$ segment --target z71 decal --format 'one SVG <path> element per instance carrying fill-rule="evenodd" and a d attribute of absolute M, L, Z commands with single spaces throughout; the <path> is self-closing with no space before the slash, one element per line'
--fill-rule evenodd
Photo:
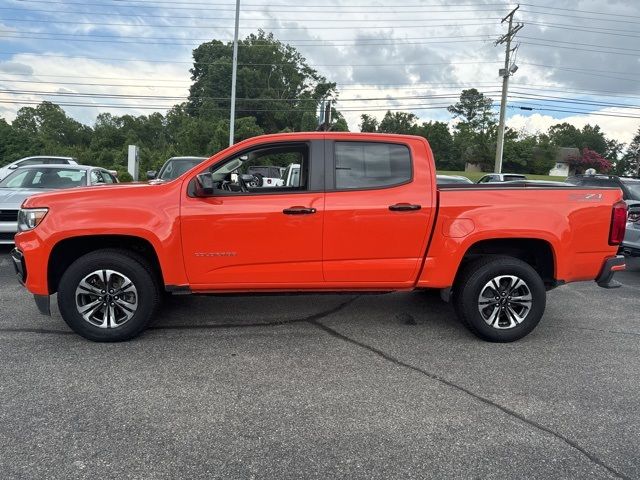
<path fill-rule="evenodd" d="M 603 199 L 603 193 L 573 193 L 569 195 L 569 200 L 574 201 L 593 201 L 597 202 Z"/>

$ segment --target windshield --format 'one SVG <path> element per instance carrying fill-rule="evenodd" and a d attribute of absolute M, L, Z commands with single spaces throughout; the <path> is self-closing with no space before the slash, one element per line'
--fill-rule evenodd
<path fill-rule="evenodd" d="M 628 190 L 630 195 L 629 199 L 634 200 L 640 200 L 640 180 L 627 180 L 621 179 L 622 182 Z"/>
<path fill-rule="evenodd" d="M 163 180 L 172 180 L 178 177 L 200 163 L 205 159 L 180 159 L 170 160 L 165 163 L 160 172 L 157 178 Z"/>
<path fill-rule="evenodd" d="M 75 169 L 62 167 L 58 168 L 34 167 L 19 169 L 13 172 L 0 182 L 0 188 L 18 188 L 41 189 L 58 189 L 69 188 L 86 185 L 86 171 Z"/>

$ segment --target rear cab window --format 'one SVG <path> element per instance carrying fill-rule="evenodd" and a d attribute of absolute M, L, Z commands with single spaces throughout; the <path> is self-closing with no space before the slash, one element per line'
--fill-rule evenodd
<path fill-rule="evenodd" d="M 335 189 L 340 190 L 385 188 L 404 184 L 412 180 L 412 163 L 409 149 L 406 145 L 376 142 L 344 142 L 336 141 L 335 146 Z"/>

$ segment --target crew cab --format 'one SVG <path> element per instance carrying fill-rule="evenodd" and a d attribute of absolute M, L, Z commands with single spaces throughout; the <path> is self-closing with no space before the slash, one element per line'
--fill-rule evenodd
<path fill-rule="evenodd" d="M 93 341 L 121 341 L 140 335 L 153 317 L 164 294 L 212 294 L 282 292 L 381 292 L 435 289 L 454 304 L 457 315 L 474 334 L 486 340 L 502 342 L 517 340 L 532 331 L 544 313 L 547 290 L 569 282 L 595 280 L 600 287 L 614 287 L 613 272 L 624 269 L 624 257 L 616 255 L 625 230 L 626 208 L 620 189 L 534 184 L 436 185 L 435 163 L 428 142 L 422 137 L 397 135 L 317 132 L 269 135 L 249 139 L 220 152 L 173 180 L 154 184 L 114 185 L 99 189 L 79 189 L 35 195 L 25 201 L 19 213 L 20 230 L 12 256 L 19 279 L 33 295 L 40 312 L 50 314 L 50 296 L 55 294 L 63 320 L 77 333 Z M 262 188 L 250 170 L 255 165 L 298 166 L 288 185 Z"/>

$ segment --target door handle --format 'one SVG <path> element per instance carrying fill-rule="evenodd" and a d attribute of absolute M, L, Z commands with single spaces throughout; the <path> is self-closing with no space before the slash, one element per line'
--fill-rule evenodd
<path fill-rule="evenodd" d="M 394 211 L 413 211 L 420 210 L 422 205 L 414 204 L 402 203 L 398 203 L 398 204 L 388 206 L 389 210 Z"/>
<path fill-rule="evenodd" d="M 293 207 L 287 208 L 283 210 L 283 214 L 292 215 L 299 215 L 312 214 L 316 213 L 316 209 L 314 208 L 302 207 L 297 206 Z"/>

